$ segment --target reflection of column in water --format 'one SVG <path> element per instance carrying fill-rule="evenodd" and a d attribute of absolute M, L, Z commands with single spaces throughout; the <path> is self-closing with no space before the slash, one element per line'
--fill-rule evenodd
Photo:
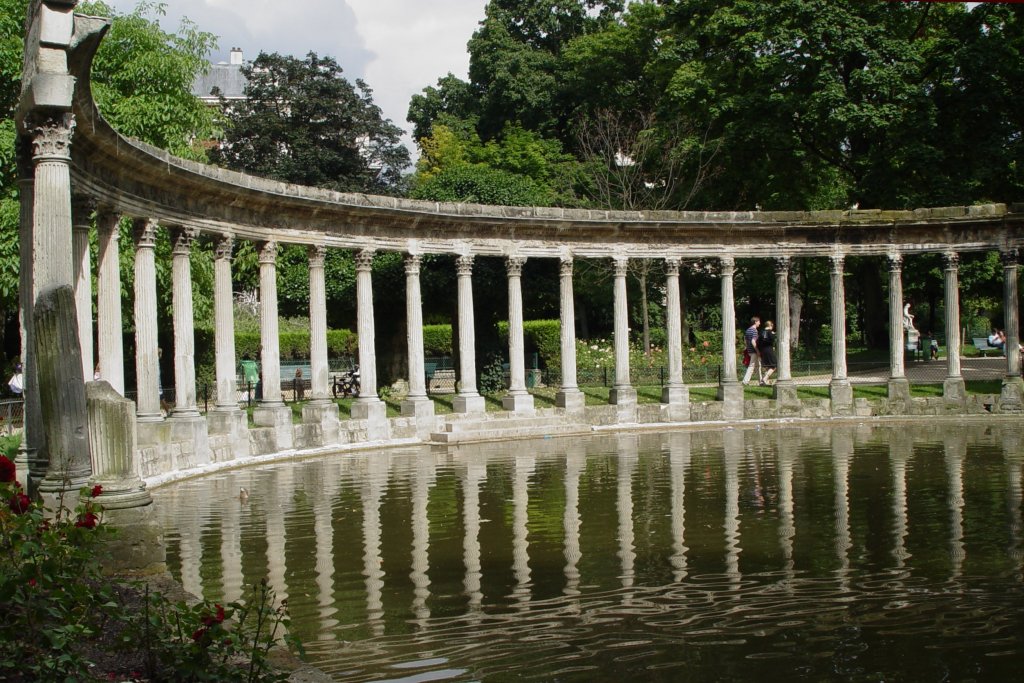
<path fill-rule="evenodd" d="M 334 630 L 338 623 L 334 616 L 337 611 L 334 595 L 334 569 L 333 499 L 340 479 L 340 473 L 335 460 L 324 460 L 311 467 L 314 473 L 315 484 L 311 483 L 313 502 L 316 583 L 318 590 L 317 604 L 320 621 L 320 630 L 318 638 L 322 640 L 334 640 L 336 636 Z"/>
<path fill-rule="evenodd" d="M 417 619 L 423 621 L 429 619 L 430 613 L 427 603 L 430 593 L 429 589 L 430 581 L 428 576 L 429 564 L 429 528 L 428 507 L 430 490 L 436 482 L 436 463 L 432 455 L 421 454 L 416 459 L 412 492 L 412 528 L 413 532 L 412 553 L 412 570 L 410 575 L 414 588 L 413 612 Z"/>
<path fill-rule="evenodd" d="M 779 429 L 776 433 L 776 448 L 779 484 L 779 510 L 780 522 L 778 531 L 780 546 L 784 561 L 784 569 L 787 579 L 792 579 L 795 567 L 793 553 L 794 547 L 795 527 L 793 484 L 794 461 L 799 442 L 799 437 L 797 433 Z"/>
<path fill-rule="evenodd" d="M 469 608 L 476 611 L 482 603 L 481 582 L 481 549 L 479 536 L 480 530 L 480 487 L 487 475 L 485 455 L 473 453 L 467 457 L 463 481 L 464 564 L 466 571 L 464 582 L 465 594 L 469 597 Z"/>
<path fill-rule="evenodd" d="M 179 530 L 180 540 L 181 583 L 183 588 L 189 593 L 198 597 L 203 597 L 203 589 L 201 573 L 202 555 L 201 535 L 202 529 L 198 508 L 195 502 L 189 501 L 177 508 L 176 524 Z"/>
<path fill-rule="evenodd" d="M 742 431 L 730 428 L 723 433 L 723 448 L 725 491 L 725 510 L 724 527 L 726 546 L 726 573 L 737 588 L 741 577 L 739 565 L 739 557 L 742 552 L 739 541 L 740 518 L 739 503 L 740 486 L 739 479 L 739 466 L 744 454 L 744 436 Z"/>
<path fill-rule="evenodd" d="M 908 512 L 906 475 L 908 462 L 912 454 L 913 444 L 913 436 L 904 429 L 894 429 L 886 432 L 886 436 L 889 440 L 889 454 L 893 489 L 892 500 L 893 522 L 893 556 L 896 568 L 902 568 L 910 555 L 906 548 L 906 540 L 908 533 Z"/>
<path fill-rule="evenodd" d="M 523 607 L 528 605 L 531 595 L 529 556 L 528 552 L 529 484 L 536 467 L 536 458 L 530 454 L 521 454 L 516 456 L 513 489 L 513 569 L 516 585 L 513 591 L 513 597 Z"/>
<path fill-rule="evenodd" d="M 268 492 L 266 510 L 267 552 L 268 568 L 267 575 L 268 585 L 274 591 L 276 603 L 279 604 L 288 598 L 288 591 L 286 581 L 286 531 L 285 520 L 287 512 L 285 502 L 290 500 L 294 489 L 294 470 L 290 465 L 270 471 L 266 487 Z"/>
<path fill-rule="evenodd" d="M 834 489 L 835 543 L 835 551 L 840 567 L 838 573 L 840 580 L 844 584 L 848 580 L 849 564 L 849 551 L 852 546 L 849 518 L 849 471 L 854 448 L 852 431 L 845 427 L 837 427 L 832 429 L 832 444 Z"/>
<path fill-rule="evenodd" d="M 690 464 L 690 435 L 687 431 L 668 434 L 668 443 L 671 477 L 671 513 L 673 544 L 673 552 L 670 561 L 674 571 L 673 575 L 675 583 L 683 581 L 687 575 L 687 556 L 688 548 L 685 544 L 685 486 L 686 472 Z"/>
<path fill-rule="evenodd" d="M 580 537 L 581 519 L 579 511 L 579 486 L 581 475 L 585 467 L 586 459 L 585 446 L 575 441 L 566 451 L 565 484 L 565 506 L 563 519 L 564 539 L 564 555 L 566 562 L 564 573 L 566 580 L 564 594 L 571 596 L 579 595 L 580 573 L 578 567 L 581 556 L 579 543 Z"/>
<path fill-rule="evenodd" d="M 242 508 L 248 509 L 248 501 L 240 499 L 237 494 L 226 498 L 221 519 L 221 558 L 223 570 L 223 599 L 225 603 L 235 602 L 243 598 L 243 579 L 241 545 L 240 516 Z M 239 479 L 231 472 L 225 474 L 226 492 L 234 493 L 240 490 Z"/>
<path fill-rule="evenodd" d="M 1007 485 L 1006 490 L 1006 503 L 1009 532 L 1009 539 L 1007 553 L 1014 563 L 1014 568 L 1019 572 L 1024 569 L 1024 552 L 1022 552 L 1022 529 L 1024 525 L 1022 504 L 1022 460 L 1020 434 L 1017 430 L 1006 429 L 1003 433 L 1002 447 L 1006 470 Z"/>
<path fill-rule="evenodd" d="M 621 564 L 621 583 L 624 588 L 633 586 L 635 573 L 634 569 L 635 557 L 633 517 L 632 480 L 638 461 L 638 444 L 636 435 L 620 435 L 617 439 L 618 462 L 617 483 L 617 499 L 619 550 L 618 554 Z"/>
<path fill-rule="evenodd" d="M 380 509 L 383 495 L 387 484 L 389 455 L 378 453 L 365 458 L 367 473 L 361 489 L 361 503 L 363 510 L 364 572 L 367 595 L 367 615 L 371 628 L 375 635 L 382 635 L 384 630 L 383 619 L 384 613 L 382 596 L 384 572 L 382 568 L 381 543 L 382 539 Z"/>
<path fill-rule="evenodd" d="M 950 517 L 950 544 L 951 578 L 955 579 L 960 576 L 965 555 L 963 524 L 964 497 L 963 482 L 963 462 L 966 452 L 966 441 L 963 431 L 947 434 L 944 446 L 944 457 L 946 466 L 948 482 L 948 501 Z"/>

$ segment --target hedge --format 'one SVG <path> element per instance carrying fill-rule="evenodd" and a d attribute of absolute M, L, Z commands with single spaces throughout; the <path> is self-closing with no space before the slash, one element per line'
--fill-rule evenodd
<path fill-rule="evenodd" d="M 452 343 L 452 326 L 448 324 L 423 325 L 424 350 L 426 355 L 451 355 L 453 350 Z"/>
<path fill-rule="evenodd" d="M 527 348 L 536 348 L 539 354 L 542 367 L 559 367 L 561 350 L 560 320 L 535 320 L 523 322 L 524 341 Z M 498 321 L 498 328 L 499 336 L 507 346 L 508 340 L 508 321 Z"/>
<path fill-rule="evenodd" d="M 279 334 L 280 360 L 302 360 L 310 358 L 310 336 L 308 331 L 304 332 L 287 332 Z M 327 345 L 329 357 L 354 356 L 358 349 L 358 335 L 347 328 L 327 331 Z M 259 333 L 238 332 L 235 336 L 236 353 L 239 358 L 249 357 L 256 358 L 259 354 L 261 342 Z"/>

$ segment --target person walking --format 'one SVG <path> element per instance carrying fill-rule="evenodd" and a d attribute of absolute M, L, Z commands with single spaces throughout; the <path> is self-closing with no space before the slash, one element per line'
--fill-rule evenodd
<path fill-rule="evenodd" d="M 766 370 L 760 382 L 761 386 L 770 384 L 770 377 L 775 372 L 777 365 L 777 361 L 774 349 L 775 338 L 776 338 L 773 321 L 767 320 L 758 340 L 758 347 L 760 354 L 761 367 Z"/>
<path fill-rule="evenodd" d="M 247 400 L 251 401 L 254 399 L 258 400 L 260 397 L 259 391 L 260 387 L 260 376 L 258 363 L 247 353 L 240 362 L 244 379 L 247 389 Z"/>
<path fill-rule="evenodd" d="M 8 383 L 9 388 L 14 396 L 20 397 L 24 394 L 24 380 L 22 366 L 20 362 L 15 364 L 13 374 Z"/>
<path fill-rule="evenodd" d="M 759 317 L 755 316 L 751 318 L 750 325 L 746 330 L 744 334 L 745 344 L 745 351 L 748 361 L 746 371 L 742 382 L 744 386 L 748 385 L 751 380 L 754 371 L 757 370 L 759 381 L 762 380 L 761 360 L 758 348 L 758 332 L 761 322 Z"/>

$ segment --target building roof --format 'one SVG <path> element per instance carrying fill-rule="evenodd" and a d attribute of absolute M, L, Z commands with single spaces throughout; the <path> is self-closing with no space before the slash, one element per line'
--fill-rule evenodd
<path fill-rule="evenodd" d="M 211 65 L 208 73 L 198 75 L 192 85 L 192 94 L 209 103 L 216 103 L 221 95 L 228 100 L 237 100 L 245 98 L 244 91 L 247 81 L 241 70 L 243 64 L 219 63 Z"/>

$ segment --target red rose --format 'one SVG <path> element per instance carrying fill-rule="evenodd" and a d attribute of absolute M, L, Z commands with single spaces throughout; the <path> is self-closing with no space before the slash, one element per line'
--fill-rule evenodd
<path fill-rule="evenodd" d="M 216 619 L 217 623 L 222 623 L 225 619 L 225 610 L 222 605 L 216 604 Z"/>
<path fill-rule="evenodd" d="M 8 458 L 6 456 L 0 455 L 0 482 L 14 482 L 16 478 L 16 465 Z"/>
<path fill-rule="evenodd" d="M 198 642 L 204 638 L 206 634 L 206 628 L 198 628 L 192 635 L 193 641 Z"/>
<path fill-rule="evenodd" d="M 35 578 L 31 578 L 30 580 L 29 578 L 28 584 L 30 587 L 34 587 L 38 584 Z"/>
<path fill-rule="evenodd" d="M 91 493 L 91 498 L 95 498 L 99 497 L 102 493 L 103 489 L 102 485 L 97 484 L 92 488 Z"/>
<path fill-rule="evenodd" d="M 29 510 L 31 502 L 28 496 L 20 492 L 10 498 L 8 505 L 11 510 L 16 514 L 23 514 Z"/>
<path fill-rule="evenodd" d="M 80 515 L 75 525 L 77 527 L 91 529 L 96 527 L 98 521 L 98 517 L 94 512 L 88 511 Z"/>

